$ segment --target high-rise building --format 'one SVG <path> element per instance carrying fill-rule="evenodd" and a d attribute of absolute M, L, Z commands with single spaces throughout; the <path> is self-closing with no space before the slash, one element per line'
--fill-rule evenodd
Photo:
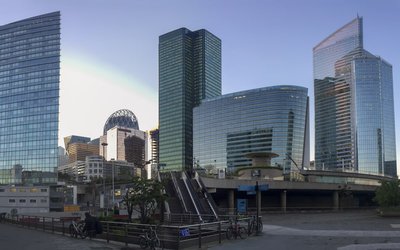
<path fill-rule="evenodd" d="M 315 169 L 350 171 L 357 171 L 365 173 L 396 176 L 396 149 L 395 140 L 392 66 L 381 58 L 373 55 L 363 48 L 362 18 L 358 17 L 324 40 L 314 48 L 314 77 L 315 99 Z"/>
<path fill-rule="evenodd" d="M 151 159 L 153 164 L 158 164 L 159 162 L 159 129 L 154 129 L 149 132 L 150 136 L 151 156 Z"/>
<path fill-rule="evenodd" d="M 165 169 L 170 169 L 180 170 L 192 166 L 193 156 L 193 108 L 199 105 L 203 99 L 209 98 L 221 95 L 221 40 L 211 33 L 203 29 L 193 32 L 185 28 L 181 28 L 160 36 L 159 41 L 159 158 L 160 164 L 165 164 Z"/>
<path fill-rule="evenodd" d="M 104 127 L 104 135 L 100 137 L 99 144 L 100 142 L 100 155 L 104 156 L 106 160 L 123 161 L 133 163 L 140 168 L 145 162 L 147 158 L 147 133 L 143 131 L 139 130 L 138 120 L 132 111 L 124 109 L 114 112 L 107 120 Z"/>
<path fill-rule="evenodd" d="M 0 184 L 49 184 L 58 182 L 55 170 L 58 164 L 58 126 L 59 104 L 60 44 L 60 12 L 53 12 L 0 26 Z M 22 172 L 22 183 L 13 177 L 12 170 L 17 166 Z"/>
<path fill-rule="evenodd" d="M 252 167 L 252 160 L 245 155 L 252 153 L 275 153 L 279 156 L 271 159 L 271 165 L 282 168 L 285 173 L 293 171 L 297 172 L 304 167 L 309 168 L 309 132 L 308 101 L 307 88 L 283 85 L 249 90 L 224 95 L 206 100 L 199 106 L 194 109 L 194 147 L 194 163 L 197 167 L 209 169 L 227 169 L 234 172 L 237 168 Z"/>

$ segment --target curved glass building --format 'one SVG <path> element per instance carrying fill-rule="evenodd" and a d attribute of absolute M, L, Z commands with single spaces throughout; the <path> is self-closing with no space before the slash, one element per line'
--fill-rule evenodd
<path fill-rule="evenodd" d="M 30 18 L 5 25 L 0 26 L 0 184 L 36 184 L 57 183 L 57 178 L 55 170 L 57 169 L 59 96 L 60 46 L 60 12 L 55 12 Z"/>
<path fill-rule="evenodd" d="M 309 141 L 308 100 L 307 89 L 303 87 L 291 86 L 273 86 L 239 92 L 204 100 L 200 106 L 194 108 L 193 142 L 194 164 L 197 167 L 222 169 L 226 168 L 230 171 L 238 167 L 252 166 L 251 160 L 244 155 L 251 152 L 273 152 L 280 156 L 271 160 L 271 165 L 282 167 L 285 172 L 295 171 L 304 166 L 309 167 Z"/>
<path fill-rule="evenodd" d="M 132 111 L 126 109 L 122 109 L 117 111 L 110 115 L 110 116 L 107 120 L 104 126 L 103 133 L 103 135 L 106 135 L 108 130 L 116 126 L 134 129 L 139 130 L 138 120 L 137 119 L 135 115 Z"/>

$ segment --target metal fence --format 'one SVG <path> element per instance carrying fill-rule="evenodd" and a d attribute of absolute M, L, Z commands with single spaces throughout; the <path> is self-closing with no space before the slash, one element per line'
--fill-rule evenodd
<path fill-rule="evenodd" d="M 231 225 L 227 217 L 223 217 L 220 221 L 183 225 L 155 225 L 132 223 L 105 221 L 101 221 L 103 229 L 103 233 L 95 237 L 102 239 L 108 242 L 112 241 L 121 242 L 127 246 L 131 244 L 139 245 L 140 236 L 145 234 L 145 231 L 152 227 L 156 230 L 162 249 L 182 249 L 197 246 L 200 248 L 206 244 L 212 242 L 222 243 L 226 238 L 225 231 Z M 78 221 L 81 217 L 63 217 L 59 218 L 40 216 L 18 215 L 12 216 L 8 214 L 0 219 L 3 222 L 10 223 L 29 228 L 54 233 L 58 233 L 70 236 L 69 227 L 73 219 Z M 250 217 L 232 217 L 228 218 L 245 227 L 250 223 Z M 191 215 L 183 214 L 185 215 L 172 215 L 177 220 L 183 220 L 183 218 Z"/>

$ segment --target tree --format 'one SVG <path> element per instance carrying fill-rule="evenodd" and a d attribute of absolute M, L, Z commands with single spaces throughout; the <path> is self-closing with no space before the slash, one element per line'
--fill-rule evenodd
<path fill-rule="evenodd" d="M 160 182 L 156 180 L 150 180 L 144 179 L 134 176 L 132 186 L 128 188 L 123 198 L 123 202 L 124 202 L 127 208 L 128 212 L 128 217 L 129 221 L 131 221 L 133 210 L 140 212 L 140 223 L 148 223 L 151 217 L 155 212 L 158 207 L 160 207 L 165 200 L 165 196 L 163 193 L 164 185 Z"/>
<path fill-rule="evenodd" d="M 400 180 L 392 180 L 390 181 L 381 181 L 381 186 L 377 188 L 374 199 L 380 206 L 385 208 L 390 207 L 395 207 L 400 205 Z"/>

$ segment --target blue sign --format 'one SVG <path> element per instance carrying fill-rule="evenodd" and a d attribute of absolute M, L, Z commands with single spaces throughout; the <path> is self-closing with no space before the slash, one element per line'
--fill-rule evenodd
<path fill-rule="evenodd" d="M 262 184 L 264 185 L 260 185 L 258 186 L 260 191 L 267 191 L 269 189 L 269 185 L 267 184 Z"/>
<path fill-rule="evenodd" d="M 238 187 L 238 191 L 255 191 L 255 186 L 253 185 L 239 185 Z"/>
<path fill-rule="evenodd" d="M 237 211 L 240 213 L 246 213 L 247 211 L 247 199 L 237 199 Z"/>
<path fill-rule="evenodd" d="M 247 195 L 256 195 L 256 191 L 247 191 Z"/>
<path fill-rule="evenodd" d="M 180 229 L 180 236 L 182 237 L 186 237 L 190 236 L 190 233 L 189 228 L 182 228 L 184 229 Z"/>

